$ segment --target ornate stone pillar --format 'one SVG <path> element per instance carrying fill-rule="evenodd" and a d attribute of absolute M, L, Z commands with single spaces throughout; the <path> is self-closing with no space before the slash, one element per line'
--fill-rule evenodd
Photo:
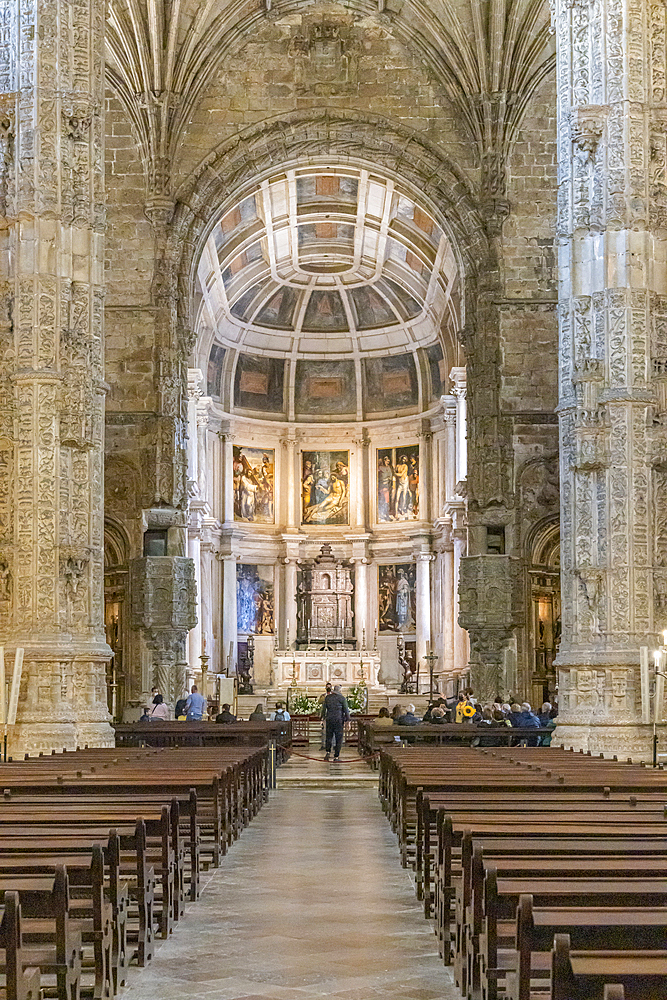
<path fill-rule="evenodd" d="M 105 668 L 110 655 L 103 626 L 103 449 L 104 413 L 103 282 L 104 252 L 103 127 L 104 73 L 104 0 L 7 3 L 0 59 L 0 107 L 4 140 L 0 171 L 0 284 L 3 378 L 0 393 L 0 570 L 3 582 L 0 604 L 0 640 L 8 652 L 23 646 L 25 657 L 17 726 L 10 740 L 13 755 L 81 744 L 114 745 L 106 698 Z"/>
<path fill-rule="evenodd" d="M 664 513 L 667 410 L 656 384 L 667 364 L 667 282 L 665 276 L 667 205 L 665 110 L 665 5 L 659 0 L 557 0 L 554 20 L 557 36 L 559 177 L 558 227 L 559 249 L 560 374 L 562 639 L 558 658 L 560 715 L 555 742 L 583 749 L 646 756 L 649 748 L 649 728 L 641 725 L 639 647 L 667 624 L 653 594 L 664 571 L 667 536 Z"/>

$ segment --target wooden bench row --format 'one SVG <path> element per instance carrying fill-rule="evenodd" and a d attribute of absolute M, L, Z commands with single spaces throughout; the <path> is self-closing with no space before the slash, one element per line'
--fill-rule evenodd
<path fill-rule="evenodd" d="M 88 996 L 96 1000 L 109 1000 L 126 980 L 130 962 L 146 965 L 153 956 L 156 937 L 167 937 L 184 914 L 186 901 L 198 899 L 201 868 L 218 862 L 268 796 L 270 781 L 266 748 L 224 747 L 182 749 L 86 750 L 7 763 L 0 772 L 0 997 L 37 1000 L 46 995 L 68 1000 Z"/>
<path fill-rule="evenodd" d="M 380 798 L 398 837 L 403 863 L 415 867 L 417 890 L 427 917 L 432 917 L 443 960 L 452 967 L 463 997 L 487 1000 L 598 1000 L 625 997 L 629 1000 L 662 1000 L 667 997 L 667 956 L 664 933 L 667 892 L 667 856 L 665 852 L 667 781 L 665 772 L 551 748 L 520 748 L 487 750 L 410 747 L 383 750 L 380 763 Z"/>

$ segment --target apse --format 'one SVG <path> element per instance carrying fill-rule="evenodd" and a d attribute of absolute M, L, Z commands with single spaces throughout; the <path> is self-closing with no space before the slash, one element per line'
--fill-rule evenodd
<path fill-rule="evenodd" d="M 304 421 L 374 419 L 392 412 L 409 414 L 425 409 L 446 390 L 446 376 L 457 355 L 456 336 L 461 327 L 461 280 L 454 247 L 435 211 L 406 186 L 363 167 L 341 164 L 299 166 L 270 176 L 223 209 L 204 246 L 197 272 L 196 310 L 202 366 L 207 373 L 207 392 L 238 412 Z"/>

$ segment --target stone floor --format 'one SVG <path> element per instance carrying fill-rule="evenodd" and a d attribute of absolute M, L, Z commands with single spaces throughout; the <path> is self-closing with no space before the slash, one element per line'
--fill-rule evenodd
<path fill-rule="evenodd" d="M 279 788 L 205 884 L 201 899 L 190 907 L 170 940 L 161 944 L 152 964 L 144 970 L 133 970 L 121 1000 L 294 1000 L 335 997 L 347 1000 L 459 1000 L 460 995 L 438 957 L 434 937 L 417 904 L 410 875 L 400 867 L 395 839 L 378 804 L 375 775 L 364 764 L 331 764 L 294 758 L 279 771 Z"/>

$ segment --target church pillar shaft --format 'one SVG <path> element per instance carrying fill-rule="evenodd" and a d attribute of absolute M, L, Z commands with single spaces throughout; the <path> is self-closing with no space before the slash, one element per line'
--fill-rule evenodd
<path fill-rule="evenodd" d="M 655 0 L 597 0 L 589 5 L 559 0 L 555 19 L 558 43 L 560 384 L 561 498 L 563 629 L 558 661 L 560 713 L 558 735 L 566 744 L 593 750 L 645 754 L 649 738 L 640 725 L 639 648 L 664 623 L 653 614 L 654 538 L 660 534 L 660 509 L 665 502 L 652 456 L 656 446 L 663 447 L 664 430 L 659 413 L 656 420 L 656 371 L 662 371 L 667 345 L 660 336 L 667 299 L 665 272 L 665 135 L 659 106 L 664 105 L 665 6 Z"/>
<path fill-rule="evenodd" d="M 428 670 L 428 666 L 423 659 L 430 650 L 431 636 L 431 611 L 430 588 L 430 564 L 432 557 L 427 545 L 416 554 L 416 652 L 417 658 L 421 663 L 421 670 Z"/>
<path fill-rule="evenodd" d="M 355 593 L 354 599 L 355 615 L 355 633 L 358 648 L 363 648 L 364 637 L 367 645 L 369 640 L 368 621 L 368 567 L 366 559 L 356 561 L 354 569 Z"/>
<path fill-rule="evenodd" d="M 297 565 L 295 559 L 286 559 L 284 569 L 285 579 L 284 602 L 284 626 L 283 645 L 285 649 L 294 643 L 297 633 L 297 603 L 296 599 L 297 589 Z M 306 627 L 307 622 L 303 622 Z"/>
<path fill-rule="evenodd" d="M 237 638 L 238 633 L 237 616 L 237 589 L 236 556 L 228 556 L 223 559 L 223 604 L 222 627 L 222 648 L 220 652 L 220 666 L 222 670 L 234 672 L 236 664 Z"/>
<path fill-rule="evenodd" d="M 0 168 L 6 195 L 6 252 L 2 256 L 0 290 L 11 318 L 3 368 L 9 377 L 0 404 L 2 447 L 0 461 L 0 561 L 6 581 L 0 606 L 0 631 L 6 648 L 25 647 L 25 660 L 19 712 L 12 749 L 15 754 L 87 743 L 113 745 L 106 703 L 105 667 L 110 654 L 103 629 L 103 437 L 105 385 L 103 379 L 103 193 L 104 3 L 100 0 L 13 4 L 14 23 L 0 55 L 0 78 L 10 85 L 0 99 L 13 135 L 13 151 Z"/>

